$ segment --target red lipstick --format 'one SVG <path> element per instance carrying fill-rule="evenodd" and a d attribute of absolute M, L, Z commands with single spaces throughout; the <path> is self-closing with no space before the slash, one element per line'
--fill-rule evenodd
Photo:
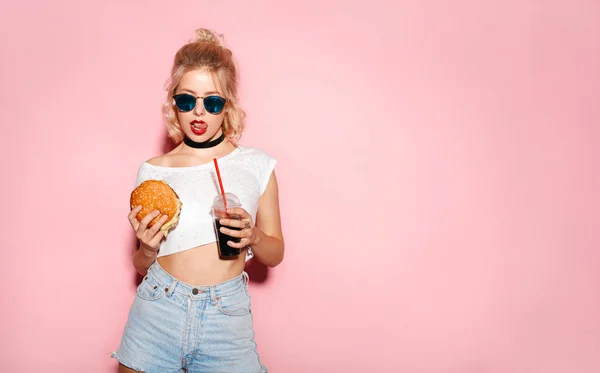
<path fill-rule="evenodd" d="M 190 125 L 191 131 L 196 135 L 200 135 L 204 134 L 207 130 L 208 126 L 204 121 L 199 120 L 195 120 L 190 123 Z"/>

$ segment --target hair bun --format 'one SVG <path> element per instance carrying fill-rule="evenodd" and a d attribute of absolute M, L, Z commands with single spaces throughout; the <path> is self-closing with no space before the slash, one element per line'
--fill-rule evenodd
<path fill-rule="evenodd" d="M 220 45 L 223 38 L 223 35 L 218 34 L 211 30 L 202 28 L 196 30 L 196 36 L 190 41 L 198 43 L 210 43 Z"/>

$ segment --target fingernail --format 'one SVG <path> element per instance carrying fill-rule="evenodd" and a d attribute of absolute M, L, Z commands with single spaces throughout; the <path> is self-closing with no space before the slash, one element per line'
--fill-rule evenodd
<path fill-rule="evenodd" d="M 224 228 L 220 228 L 219 231 L 223 233 L 224 233 Z"/>
<path fill-rule="evenodd" d="M 162 220 L 166 221 L 168 217 L 168 215 L 163 215 L 161 219 Z"/>

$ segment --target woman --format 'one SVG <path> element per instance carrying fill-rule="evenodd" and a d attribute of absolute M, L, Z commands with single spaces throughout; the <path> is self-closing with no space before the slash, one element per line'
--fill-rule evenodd
<path fill-rule="evenodd" d="M 157 210 L 138 221 L 135 217 L 142 207 L 133 208 L 128 217 L 139 241 L 139 248 L 133 256 L 134 267 L 144 278 L 137 290 L 118 351 L 112 355 L 119 361 L 119 372 L 267 372 L 257 354 L 253 328 L 247 275 L 244 271 L 246 261 L 253 256 L 269 267 L 276 267 L 284 258 L 284 244 L 280 222 L 277 180 L 274 171 L 276 160 L 262 150 L 236 145 L 243 131 L 244 112 L 238 105 L 236 70 L 230 50 L 222 46 L 216 33 L 200 28 L 194 41 L 183 46 L 175 56 L 164 109 L 169 135 L 178 145 L 170 152 L 142 163 L 138 171 L 136 186 L 148 179 L 164 180 L 175 190 L 183 205 L 178 223 L 165 237 L 160 227 L 166 222 L 166 216 L 149 228 L 147 224 L 160 214 Z M 220 194 L 213 159 L 217 159 L 225 191 L 236 195 L 243 206 L 228 212 L 241 216 L 241 220 L 223 219 L 221 232 L 241 239 L 239 243 L 227 242 L 231 247 L 241 249 L 241 254 L 232 260 L 225 260 L 219 254 L 210 210 L 213 200 Z"/>

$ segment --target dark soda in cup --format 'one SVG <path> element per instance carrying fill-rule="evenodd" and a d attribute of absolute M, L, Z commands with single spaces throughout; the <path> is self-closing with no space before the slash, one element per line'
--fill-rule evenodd
<path fill-rule="evenodd" d="M 234 219 L 241 220 L 241 216 L 234 214 L 227 214 L 222 195 L 218 195 L 213 201 L 212 211 L 214 224 L 215 233 L 217 238 L 217 244 L 220 256 L 224 258 L 231 258 L 240 255 L 241 249 L 229 246 L 227 242 L 231 241 L 238 244 L 241 240 L 241 238 L 234 237 L 220 232 L 221 225 L 220 220 L 223 219 Z M 231 193 L 225 193 L 225 196 L 227 204 L 227 208 L 236 208 L 241 207 L 238 197 Z M 232 230 L 242 230 L 239 228 L 228 226 L 225 227 Z"/>

